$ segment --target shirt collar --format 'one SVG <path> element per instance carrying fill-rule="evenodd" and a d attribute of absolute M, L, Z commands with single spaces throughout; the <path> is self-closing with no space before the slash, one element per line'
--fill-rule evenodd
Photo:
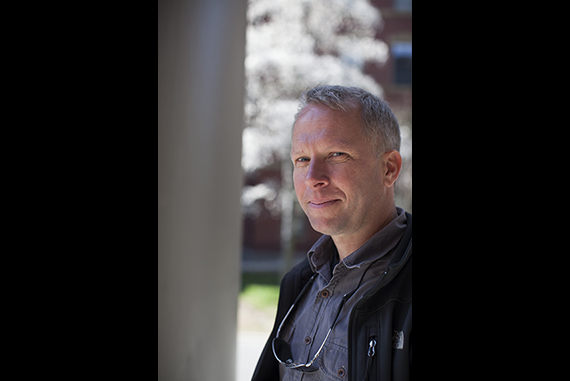
<path fill-rule="evenodd" d="M 398 216 L 380 231 L 371 238 L 362 246 L 344 259 L 344 265 L 348 268 L 358 268 L 373 261 L 381 258 L 391 251 L 398 243 L 402 237 L 407 225 L 407 220 L 406 215 L 403 209 L 396 207 Z M 331 237 L 327 235 L 323 235 L 312 247 L 308 253 L 309 262 L 313 271 L 324 272 L 331 273 L 331 267 L 332 256 L 337 253 L 336 247 Z"/>

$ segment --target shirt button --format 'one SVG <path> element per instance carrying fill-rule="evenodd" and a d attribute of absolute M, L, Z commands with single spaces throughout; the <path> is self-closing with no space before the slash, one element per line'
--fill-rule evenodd
<path fill-rule="evenodd" d="M 346 373 L 344 368 L 345 367 L 341 368 L 337 371 L 337 375 L 340 377 L 344 377 Z"/>
<path fill-rule="evenodd" d="M 310 345 L 312 341 L 311 337 L 307 336 L 304 340 L 304 341 L 306 345 Z"/>
<path fill-rule="evenodd" d="M 329 292 L 328 290 L 324 290 L 321 292 L 321 296 L 326 299 L 327 298 L 329 297 Z"/>

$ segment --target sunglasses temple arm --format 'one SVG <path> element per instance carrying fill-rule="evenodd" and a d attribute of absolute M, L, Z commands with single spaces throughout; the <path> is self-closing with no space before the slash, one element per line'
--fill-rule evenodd
<path fill-rule="evenodd" d="M 344 295 L 344 296 L 339 306 L 337 313 L 329 330 L 321 346 L 313 358 L 309 363 L 304 366 L 308 367 L 311 366 L 316 360 L 320 354 L 330 334 L 334 328 L 334 326 L 335 326 L 341 311 L 345 303 L 354 293 L 354 290 L 352 293 Z"/>
<path fill-rule="evenodd" d="M 295 306 L 299 301 L 307 289 L 311 286 L 315 279 L 318 274 L 318 273 L 315 272 L 301 291 L 289 309 L 279 326 L 275 337 L 279 337 L 280 332 L 284 323 L 287 319 L 290 314 L 293 310 Z"/>

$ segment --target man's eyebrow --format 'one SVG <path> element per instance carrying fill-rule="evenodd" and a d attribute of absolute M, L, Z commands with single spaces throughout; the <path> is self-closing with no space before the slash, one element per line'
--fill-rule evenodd
<path fill-rule="evenodd" d="M 303 150 L 302 150 L 296 149 L 298 150 L 291 150 L 290 156 L 292 157 L 295 156 L 302 154 Z"/>
<path fill-rule="evenodd" d="M 349 150 L 354 147 L 353 146 L 353 145 L 346 141 L 342 140 L 337 140 L 330 142 L 325 146 L 324 151 L 338 151 Z"/>
<path fill-rule="evenodd" d="M 321 150 L 326 151 L 333 151 L 337 150 L 349 149 L 353 147 L 354 146 L 350 143 L 344 140 L 336 140 L 329 142 L 321 148 Z M 300 154 L 305 151 L 301 148 L 294 149 L 296 148 L 292 148 L 291 151 L 291 156 L 295 155 Z"/>

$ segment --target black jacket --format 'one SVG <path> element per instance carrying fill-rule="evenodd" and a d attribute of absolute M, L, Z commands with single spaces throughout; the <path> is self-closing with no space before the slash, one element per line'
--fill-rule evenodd
<path fill-rule="evenodd" d="M 404 381 L 411 380 L 412 372 L 412 215 L 407 212 L 407 227 L 394 255 L 391 263 L 373 288 L 356 304 L 351 313 L 349 325 L 349 367 L 346 379 L 352 381 Z M 276 320 L 271 334 L 262 353 L 251 381 L 279 381 L 278 363 L 274 357 L 271 345 L 279 324 L 301 290 L 313 274 L 309 262 L 305 260 L 290 271 L 282 280 Z M 372 352 L 370 345 L 376 343 Z"/>

